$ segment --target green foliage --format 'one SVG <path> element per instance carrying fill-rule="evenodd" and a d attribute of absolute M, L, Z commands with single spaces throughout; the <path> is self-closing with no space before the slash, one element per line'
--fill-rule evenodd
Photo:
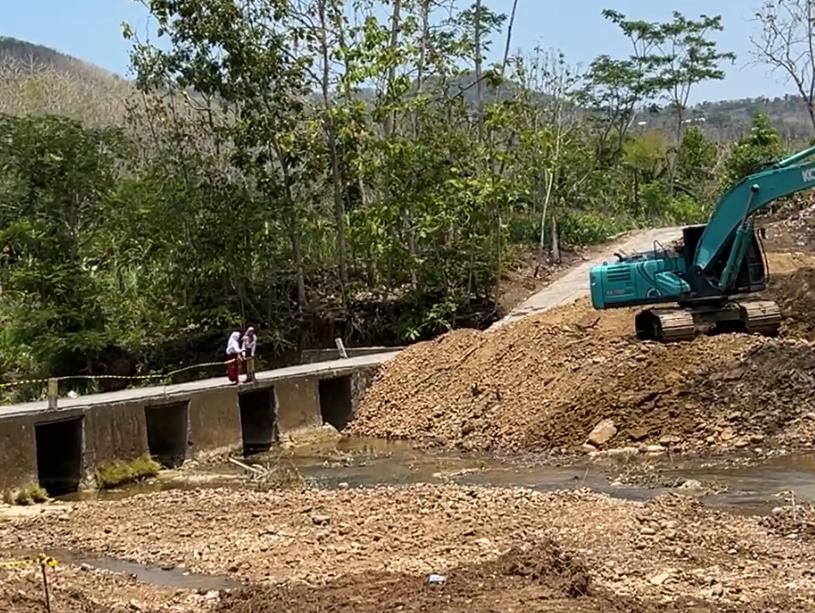
<path fill-rule="evenodd" d="M 3 499 L 6 504 L 25 506 L 33 504 L 46 502 L 48 499 L 48 492 L 37 483 L 32 483 L 15 490 L 8 490 L 3 493 Z"/>
<path fill-rule="evenodd" d="M 9 342 L 0 348 L 16 345 L 29 352 L 40 373 L 66 374 L 82 366 L 85 352 L 100 352 L 108 343 L 104 316 L 97 299 L 99 291 L 96 274 L 105 264 L 93 242 L 103 227 L 109 198 L 116 181 L 115 165 L 120 139 L 116 131 L 86 129 L 76 122 L 59 117 L 23 118 L 0 116 L 0 202 L 7 203 L 0 207 L 0 243 L 3 247 L 3 264 L 0 279 L 9 295 L 0 308 L 10 327 L 3 331 Z"/>
<path fill-rule="evenodd" d="M 722 26 L 717 17 L 688 20 L 677 13 L 668 24 L 631 20 L 610 10 L 605 14 L 633 44 L 634 54 L 624 58 L 598 57 L 584 75 L 559 52 L 537 49 L 474 73 L 507 20 L 482 2 L 454 9 L 436 2 L 372 2 L 373 11 L 354 12 L 344 0 L 156 0 L 148 3 L 159 35 L 153 43 L 141 43 L 126 26 L 139 98 L 131 100 L 121 129 L 97 129 L 110 122 L 23 115 L 0 118 L 0 370 L 4 377 L 95 373 L 132 374 L 221 358 L 226 332 L 253 323 L 260 333 L 261 358 L 293 360 L 301 348 L 331 344 L 338 333 L 349 344 L 409 342 L 462 326 L 484 326 L 495 316 L 503 269 L 518 244 L 540 249 L 593 244 L 634 226 L 702 220 L 718 183 L 719 151 L 698 129 L 687 130 L 678 148 L 664 129 L 641 132 L 633 119 L 645 107 L 667 99 L 675 120 L 683 106 L 670 98 L 702 80 L 719 78 L 718 64 L 727 59 L 707 39 Z M 104 467 L 100 482 L 116 483 L 131 476 L 131 466 Z M 42 87 L 36 82 L 31 99 L 39 98 Z"/>
<path fill-rule="evenodd" d="M 682 181 L 698 187 L 707 182 L 713 177 L 718 156 L 718 151 L 715 143 L 707 139 L 702 130 L 697 127 L 692 127 L 684 133 L 678 154 L 678 178 Z"/>
<path fill-rule="evenodd" d="M 664 134 L 652 131 L 627 140 L 623 148 L 622 164 L 638 174 L 641 180 L 651 181 L 659 177 L 664 170 L 667 160 L 668 144 Z"/>
<path fill-rule="evenodd" d="M 781 157 L 785 151 L 777 130 L 773 127 L 767 113 L 758 113 L 755 118 L 748 134 L 738 141 L 729 154 L 724 165 L 724 183 L 726 187 L 731 185 L 747 176 L 756 172 Z"/>
<path fill-rule="evenodd" d="M 592 245 L 602 243 L 610 238 L 635 227 L 631 219 L 624 217 L 609 217 L 598 212 L 577 212 L 566 214 L 560 221 L 560 227 L 563 241 L 567 244 L 574 245 Z"/>
<path fill-rule="evenodd" d="M 696 200 L 692 197 L 686 194 L 679 194 L 668 203 L 663 214 L 664 218 L 669 224 L 678 225 L 699 224 L 705 222 L 709 214 L 709 208 L 703 206 Z"/>
<path fill-rule="evenodd" d="M 145 455 L 128 462 L 120 460 L 115 460 L 98 464 L 94 472 L 96 482 L 98 489 L 110 489 L 125 484 L 140 481 L 158 475 L 161 465 L 149 456 Z"/>

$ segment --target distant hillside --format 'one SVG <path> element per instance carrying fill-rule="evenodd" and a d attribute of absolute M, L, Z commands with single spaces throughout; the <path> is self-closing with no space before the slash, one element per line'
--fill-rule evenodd
<path fill-rule="evenodd" d="M 732 141 L 738 139 L 748 130 L 755 115 L 761 112 L 767 113 L 773 124 L 787 143 L 793 144 L 808 143 L 814 134 L 805 104 L 796 96 L 788 96 L 773 99 L 765 98 L 744 99 L 702 103 L 693 107 L 688 114 L 689 121 L 702 127 L 709 136 L 721 141 Z M 671 129 L 672 117 L 665 111 L 650 113 L 643 113 L 637 119 L 639 126 L 649 129 Z"/>
<path fill-rule="evenodd" d="M 97 66 L 47 47 L 9 37 L 0 36 L 0 64 L 14 65 L 30 74 L 34 74 L 45 69 L 50 69 L 65 74 L 69 74 L 79 78 L 108 81 L 123 81 L 120 77 Z"/>
<path fill-rule="evenodd" d="M 109 125 L 121 122 L 124 114 L 124 101 L 132 91 L 131 85 L 124 79 L 97 66 L 46 47 L 8 37 L 0 37 L 0 113 L 17 114 L 60 114 L 75 118 L 91 125 Z"/>
<path fill-rule="evenodd" d="M 32 113 L 56 113 L 73 117 L 93 125 L 108 125 L 120 122 L 124 116 L 124 100 L 134 91 L 128 81 L 95 65 L 59 52 L 51 48 L 0 35 L 0 112 L 15 114 Z M 786 96 L 782 98 L 762 98 L 707 102 L 693 107 L 688 115 L 710 136 L 721 141 L 733 141 L 745 133 L 756 113 L 765 111 L 787 142 L 797 144 L 808 141 L 814 136 L 805 105 L 795 96 Z M 476 92 L 473 73 L 458 76 L 450 85 L 450 92 L 459 92 L 467 105 L 475 107 Z M 671 130 L 671 117 L 665 110 L 641 114 L 637 119 L 640 129 Z M 518 91 L 518 83 L 508 82 L 502 87 L 501 98 L 506 99 Z M 487 105 L 497 99 L 495 88 L 485 87 L 484 96 Z M 358 94 L 362 100 L 371 100 L 375 95 L 373 90 L 363 89 Z"/>

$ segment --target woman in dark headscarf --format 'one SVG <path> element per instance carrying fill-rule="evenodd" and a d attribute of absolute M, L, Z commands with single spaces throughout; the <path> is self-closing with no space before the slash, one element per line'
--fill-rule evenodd
<path fill-rule="evenodd" d="M 254 381 L 254 359 L 257 342 L 257 337 L 254 328 L 250 326 L 246 330 L 242 339 L 242 353 L 245 359 L 246 382 Z"/>

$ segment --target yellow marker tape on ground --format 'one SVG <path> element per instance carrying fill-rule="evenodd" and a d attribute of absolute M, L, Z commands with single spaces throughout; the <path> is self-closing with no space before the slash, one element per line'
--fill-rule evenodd
<path fill-rule="evenodd" d="M 0 561 L 0 568 L 26 568 L 33 565 L 40 566 L 46 566 L 50 568 L 55 568 L 58 564 L 57 560 L 50 556 L 43 555 L 36 558 L 18 560 Z"/>

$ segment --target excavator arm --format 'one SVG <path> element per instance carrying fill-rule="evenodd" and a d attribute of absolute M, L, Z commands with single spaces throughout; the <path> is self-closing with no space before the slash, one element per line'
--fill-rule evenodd
<path fill-rule="evenodd" d="M 712 268 L 720 258 L 724 250 L 730 247 L 726 267 L 722 272 L 718 285 L 724 289 L 728 286 L 744 254 L 752 233 L 749 227 L 751 216 L 777 199 L 815 186 L 815 162 L 809 165 L 802 163 L 815 155 L 815 147 L 811 147 L 779 162 L 769 168 L 749 176 L 734 186 L 722 197 L 712 214 L 697 245 L 693 264 L 708 275 L 714 272 Z"/>
<path fill-rule="evenodd" d="M 727 330 L 742 330 L 764 334 L 775 334 L 781 322 L 781 315 L 777 305 L 769 300 L 743 300 L 747 296 L 766 289 L 766 272 L 760 244 L 753 229 L 753 214 L 777 199 L 815 186 L 815 147 L 811 147 L 751 175 L 734 185 L 719 201 L 705 226 L 684 227 L 682 248 L 656 248 L 651 251 L 618 257 L 618 261 L 593 267 L 590 273 L 591 298 L 595 308 L 604 309 L 648 305 L 666 305 L 640 311 L 635 320 L 637 334 L 641 339 L 674 340 L 692 339 L 698 331 Z"/>

